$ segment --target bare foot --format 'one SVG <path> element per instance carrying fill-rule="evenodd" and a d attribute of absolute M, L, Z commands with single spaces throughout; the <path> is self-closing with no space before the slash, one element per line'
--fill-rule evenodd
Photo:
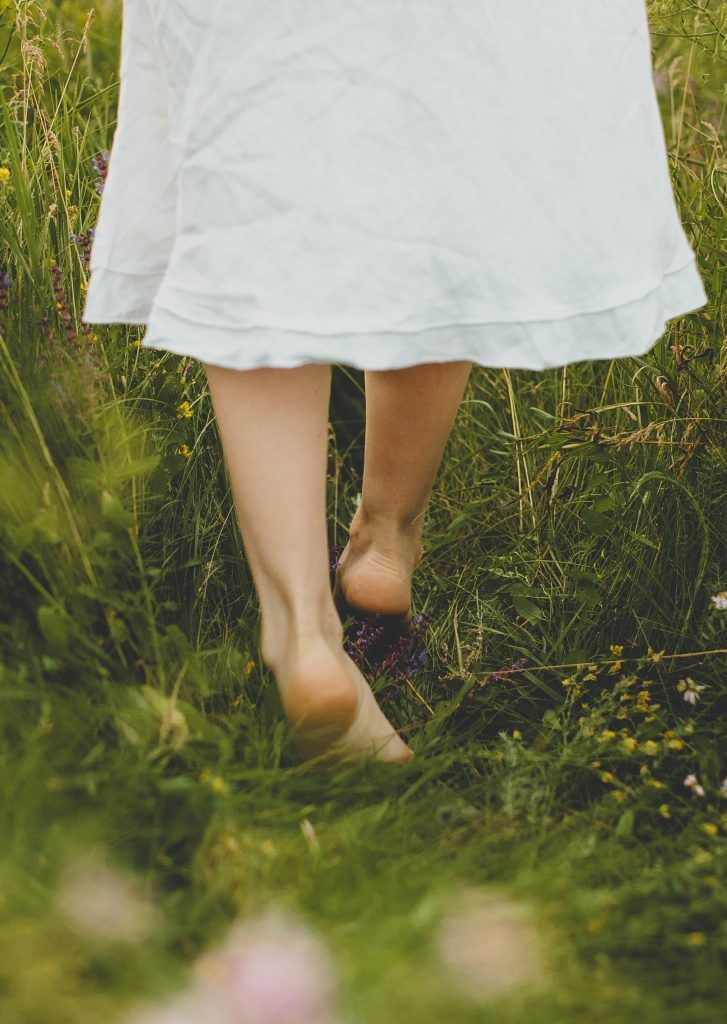
<path fill-rule="evenodd" d="M 372 759 L 402 763 L 408 761 L 414 754 L 398 735 L 381 710 L 366 680 L 349 656 L 330 639 L 322 635 L 307 635 L 290 638 L 283 648 L 280 657 L 269 658 L 277 681 L 285 714 L 291 724 L 296 744 L 303 757 L 329 756 L 344 761 Z"/>
<path fill-rule="evenodd" d="M 348 541 L 340 557 L 336 575 L 337 584 L 346 602 L 361 611 L 389 616 L 403 616 L 411 611 L 411 583 L 413 571 L 422 559 L 423 553 L 419 530 L 390 529 L 385 537 L 366 523 L 358 511 L 351 522 Z"/>

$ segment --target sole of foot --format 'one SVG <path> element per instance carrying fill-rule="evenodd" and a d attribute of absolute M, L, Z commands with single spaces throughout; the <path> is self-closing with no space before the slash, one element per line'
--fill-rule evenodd
<path fill-rule="evenodd" d="M 369 685 L 359 669 L 343 650 L 337 650 L 321 637 L 304 644 L 299 644 L 278 676 L 283 707 L 291 725 L 297 750 L 305 760 L 316 759 L 343 761 L 376 760 L 403 764 L 412 758 L 413 752 L 401 738 L 381 710 Z"/>

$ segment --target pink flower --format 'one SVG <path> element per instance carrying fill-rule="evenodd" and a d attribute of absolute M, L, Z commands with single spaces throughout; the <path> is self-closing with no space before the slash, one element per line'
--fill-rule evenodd
<path fill-rule="evenodd" d="M 334 1024 L 334 986 L 332 966 L 326 950 L 302 922 L 290 915 L 277 912 L 234 926 L 222 944 L 199 960 L 196 971 L 202 991 L 223 1010 L 232 1024 Z"/>
<path fill-rule="evenodd" d="M 231 1019 L 207 999 L 203 999 L 198 991 L 191 989 L 165 1003 L 141 1008 L 124 1019 L 124 1024 L 232 1024 Z"/>

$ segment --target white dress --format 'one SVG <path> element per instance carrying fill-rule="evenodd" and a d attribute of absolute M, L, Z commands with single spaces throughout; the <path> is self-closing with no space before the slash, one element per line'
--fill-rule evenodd
<path fill-rule="evenodd" d="M 653 77 L 645 0 L 245 0 L 124 0 L 118 115 L 91 253 L 84 321 L 146 324 L 141 344 L 240 369 L 327 361 L 372 370 L 467 358 L 486 366 L 539 369 L 581 361 L 644 354 L 663 333 L 669 319 L 704 306 L 708 299 L 676 206 Z"/>

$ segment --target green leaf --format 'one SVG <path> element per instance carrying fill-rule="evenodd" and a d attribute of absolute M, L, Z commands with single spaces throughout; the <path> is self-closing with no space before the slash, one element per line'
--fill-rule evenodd
<path fill-rule="evenodd" d="M 632 835 L 635 821 L 635 814 L 634 810 L 629 808 L 622 813 L 616 826 L 615 830 L 615 834 L 622 837 L 626 837 Z"/>
<path fill-rule="evenodd" d="M 535 622 L 543 619 L 543 613 L 540 608 L 527 598 L 519 594 L 511 593 L 510 597 L 513 605 L 517 613 L 530 622 Z"/>
<path fill-rule="evenodd" d="M 66 651 L 69 645 L 68 625 L 66 620 L 56 608 L 48 605 L 40 605 L 37 610 L 37 620 L 39 628 L 46 642 L 53 648 Z"/>

